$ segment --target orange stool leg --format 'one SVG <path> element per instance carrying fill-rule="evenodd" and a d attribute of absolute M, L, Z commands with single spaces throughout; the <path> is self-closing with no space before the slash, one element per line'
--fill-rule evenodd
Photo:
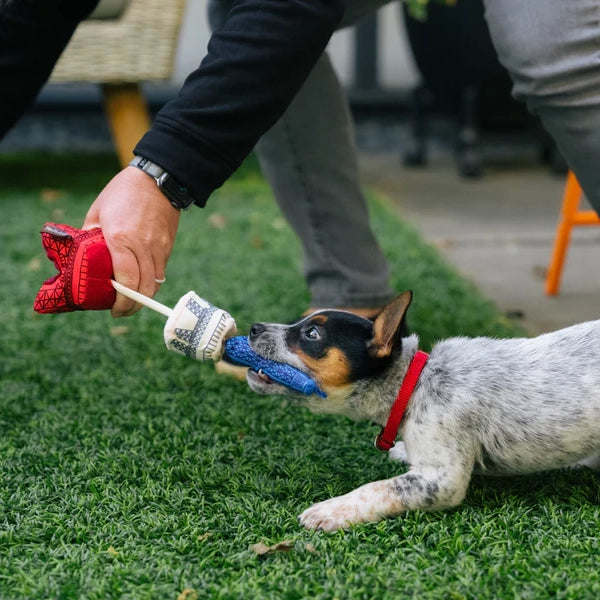
<path fill-rule="evenodd" d="M 571 230 L 575 222 L 582 193 L 580 186 L 573 172 L 569 171 L 564 192 L 560 218 L 558 223 L 552 255 L 547 274 L 545 290 L 546 294 L 551 295 L 556 295 L 559 289 L 561 276 L 567 249 L 570 241 Z"/>
<path fill-rule="evenodd" d="M 572 227 L 583 225 L 600 225 L 600 218 L 594 210 L 578 210 L 579 205 L 583 194 L 575 175 L 569 170 L 564 193 L 560 219 L 557 229 L 553 251 L 546 279 L 546 295 L 556 295 L 559 289 L 561 276 L 567 249 L 569 244 Z"/>

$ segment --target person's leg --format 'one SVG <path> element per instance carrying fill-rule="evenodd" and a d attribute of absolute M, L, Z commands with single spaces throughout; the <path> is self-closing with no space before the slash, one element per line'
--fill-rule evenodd
<path fill-rule="evenodd" d="M 370 229 L 365 200 L 360 188 L 356 150 L 350 113 L 345 96 L 327 56 L 323 55 L 283 116 L 260 140 L 256 149 L 263 172 L 283 213 L 301 240 L 304 252 L 305 275 L 310 292 L 312 307 L 331 307 L 362 308 L 382 306 L 394 296 L 390 287 L 387 262 Z M 350 2 L 342 27 L 383 3 L 387 0 L 363 0 L 359 2 Z M 218 28 L 226 17 L 231 0 L 212 0 L 209 4 L 209 16 L 212 28 Z"/>
<path fill-rule="evenodd" d="M 366 204 L 358 178 L 358 167 L 351 118 L 344 94 L 326 54 L 320 59 L 292 103 L 274 127 L 262 137 L 256 149 L 264 173 L 283 213 L 300 238 L 304 252 L 305 277 L 311 293 L 311 306 L 316 307 L 376 307 L 385 304 L 393 295 L 388 282 L 389 277 L 387 263 L 370 229 Z"/>
<path fill-rule="evenodd" d="M 47 80 L 57 60 L 66 46 L 79 22 L 85 18 L 95 7 L 99 0 L 62 0 L 55 2 L 44 0 L 0 0 L 0 92 L 0 139 L 17 121 L 32 103 L 40 90 Z"/>
<path fill-rule="evenodd" d="M 502 63 L 508 70 L 514 82 L 513 94 L 526 102 L 531 112 L 538 115 L 547 131 L 552 135 L 569 166 L 575 173 L 593 207 L 600 214 L 600 8 L 597 0 L 485 0 L 486 16 L 493 42 Z"/>

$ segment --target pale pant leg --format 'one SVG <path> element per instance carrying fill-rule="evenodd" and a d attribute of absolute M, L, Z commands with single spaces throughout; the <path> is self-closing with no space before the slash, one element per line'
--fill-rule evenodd
<path fill-rule="evenodd" d="M 279 121 L 260 140 L 256 149 L 264 174 L 284 215 L 300 239 L 304 254 L 304 271 L 313 307 L 367 307 L 383 305 L 395 295 L 390 287 L 388 264 L 371 230 L 365 201 L 358 177 L 358 163 L 351 117 L 345 95 L 326 53 L 320 59 L 293 101 Z M 344 24 L 379 5 L 384 4 L 384 0 L 364 1 L 349 8 Z M 212 26 L 216 27 L 226 15 L 228 0 L 214 0 L 209 5 Z"/>
<path fill-rule="evenodd" d="M 530 111 L 540 117 L 544 126 L 553 137 L 567 162 L 576 175 L 595 210 L 600 213 L 600 3 L 596 0 L 485 0 L 486 16 L 493 42 L 503 65 L 507 68 L 514 82 L 513 94 L 526 102 Z"/>

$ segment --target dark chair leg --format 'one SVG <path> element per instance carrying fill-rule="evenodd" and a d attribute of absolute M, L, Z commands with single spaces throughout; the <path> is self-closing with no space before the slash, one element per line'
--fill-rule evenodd
<path fill-rule="evenodd" d="M 402 158 L 403 164 L 410 167 L 419 167 L 426 166 L 427 162 L 427 112 L 431 103 L 430 92 L 422 85 L 414 89 L 411 95 L 411 139 L 409 143 L 409 147 L 404 154 Z"/>
<path fill-rule="evenodd" d="M 477 126 L 478 102 L 478 91 L 476 85 L 465 87 L 461 94 L 459 106 L 458 127 L 456 146 L 456 157 L 459 173 L 462 177 L 469 178 L 476 178 L 481 176 L 483 171 L 482 158 L 478 146 L 479 136 Z"/>

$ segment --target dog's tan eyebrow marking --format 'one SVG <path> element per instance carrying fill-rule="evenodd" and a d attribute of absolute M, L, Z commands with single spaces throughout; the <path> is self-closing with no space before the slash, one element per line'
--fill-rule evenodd
<path fill-rule="evenodd" d="M 326 322 L 330 315 L 325 313 L 336 313 L 344 315 L 351 315 L 356 316 L 352 312 L 341 309 L 328 308 L 324 308 L 314 312 L 304 317 L 293 324 L 295 326 L 299 326 L 305 323 L 313 320 L 317 317 L 323 319 L 322 323 Z"/>
<path fill-rule="evenodd" d="M 323 388 L 340 387 L 350 383 L 350 374 L 351 370 L 349 361 L 345 354 L 338 348 L 330 348 L 323 358 L 317 359 L 308 355 L 299 349 L 296 350 L 297 354 L 310 370 L 317 375 L 319 382 Z"/>
<path fill-rule="evenodd" d="M 314 315 L 310 318 L 309 323 L 317 323 L 323 325 L 328 321 L 328 316 L 323 314 L 317 314 L 315 315 Z"/>

